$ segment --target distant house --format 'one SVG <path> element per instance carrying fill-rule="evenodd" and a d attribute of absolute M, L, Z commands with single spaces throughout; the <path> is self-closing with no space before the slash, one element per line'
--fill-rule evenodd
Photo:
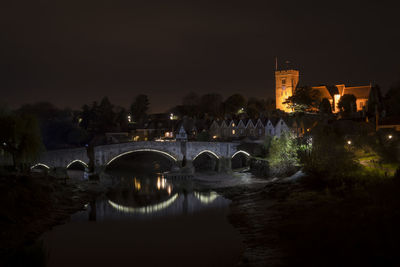
<path fill-rule="evenodd" d="M 273 121 L 275 122 L 276 120 L 272 118 L 271 119 L 267 119 L 265 125 L 264 123 L 265 127 L 265 136 L 275 136 L 275 129 Z"/>
<path fill-rule="evenodd" d="M 221 122 L 220 129 L 221 137 L 226 138 L 230 137 L 229 128 L 229 121 L 225 120 Z"/>
<path fill-rule="evenodd" d="M 186 141 L 188 140 L 188 136 L 184 128 L 183 124 L 181 124 L 181 125 L 178 132 L 177 131 L 176 137 L 176 141 Z"/>
<path fill-rule="evenodd" d="M 250 119 L 248 119 L 246 126 L 246 136 L 254 138 L 258 137 L 257 136 L 255 132 L 255 126 L 252 120 Z"/>
<path fill-rule="evenodd" d="M 240 120 L 238 123 L 237 128 L 236 126 L 237 133 L 236 133 L 238 137 L 245 137 L 246 135 L 246 127 L 245 122 L 248 122 L 245 120 Z"/>
<path fill-rule="evenodd" d="M 237 128 L 238 122 L 234 120 L 231 120 L 229 123 L 228 128 L 227 126 L 228 132 L 228 136 L 231 137 L 238 137 L 239 135 L 237 131 Z"/>
<path fill-rule="evenodd" d="M 215 139 L 216 138 L 220 138 L 222 136 L 221 129 L 220 125 L 219 124 L 216 120 L 214 120 L 211 125 L 209 131 L 210 135 Z"/>
<path fill-rule="evenodd" d="M 259 139 L 264 137 L 265 135 L 265 128 L 264 124 L 260 118 L 256 121 L 256 123 L 254 129 L 255 130 L 255 134 Z"/>
<path fill-rule="evenodd" d="M 279 137 L 284 133 L 289 131 L 290 130 L 288 125 L 286 123 L 281 117 L 276 124 L 274 128 L 275 128 L 275 132 L 274 136 Z"/>

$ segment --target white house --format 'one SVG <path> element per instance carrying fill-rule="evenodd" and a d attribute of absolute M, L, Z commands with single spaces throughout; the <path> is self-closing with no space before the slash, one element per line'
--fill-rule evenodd
<path fill-rule="evenodd" d="M 176 140 L 179 141 L 187 141 L 187 134 L 183 126 L 183 123 L 180 128 L 178 133 L 176 135 Z"/>
<path fill-rule="evenodd" d="M 269 119 L 268 119 L 265 124 L 265 136 L 275 136 L 275 128 L 271 120 Z"/>
<path fill-rule="evenodd" d="M 274 128 L 275 128 L 275 133 L 274 135 L 278 137 L 279 137 L 285 132 L 289 132 L 290 129 L 289 128 L 285 121 L 281 118 L 280 118 L 276 124 Z"/>

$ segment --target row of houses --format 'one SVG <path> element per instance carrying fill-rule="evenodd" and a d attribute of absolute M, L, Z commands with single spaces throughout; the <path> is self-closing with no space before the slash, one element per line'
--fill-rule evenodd
<path fill-rule="evenodd" d="M 194 119 L 187 117 L 180 120 L 173 120 L 166 116 L 158 116 L 150 119 L 142 125 L 137 125 L 128 133 L 112 133 L 107 135 L 107 139 L 109 143 L 114 143 L 119 142 L 121 138 L 125 140 L 134 141 L 149 141 L 153 140 L 160 141 L 189 140 L 224 140 L 228 141 L 233 140 L 238 140 L 246 138 L 254 140 L 261 140 L 268 136 L 275 136 L 280 137 L 284 132 L 291 131 L 299 136 L 303 135 L 306 131 L 313 127 L 317 119 L 310 116 L 299 118 L 292 116 L 272 116 L 268 118 L 256 118 L 258 119 L 243 118 L 224 120 L 216 120 Z"/>
<path fill-rule="evenodd" d="M 255 140 L 256 139 L 263 139 L 267 136 L 273 136 L 280 137 L 285 132 L 291 131 L 299 137 L 316 125 L 317 120 L 310 118 L 301 118 L 301 119 L 290 117 L 272 117 L 270 118 L 249 119 L 231 120 L 214 120 L 207 129 L 203 130 L 208 132 L 211 138 L 215 140 L 230 140 L 247 138 Z M 193 133 L 199 133 L 193 123 L 190 127 L 186 127 L 184 123 L 181 123 L 177 129 L 176 136 L 176 140 L 186 140 L 193 136 Z"/>
<path fill-rule="evenodd" d="M 269 119 L 260 119 L 254 120 L 250 119 L 236 120 L 227 120 L 219 122 L 214 120 L 211 125 L 209 131 L 210 135 L 215 139 L 224 138 L 222 139 L 231 138 L 238 138 L 247 137 L 255 139 L 259 139 L 268 136 L 275 136 L 279 137 L 285 132 L 289 131 L 289 127 L 286 121 L 282 118 L 271 118 Z"/>

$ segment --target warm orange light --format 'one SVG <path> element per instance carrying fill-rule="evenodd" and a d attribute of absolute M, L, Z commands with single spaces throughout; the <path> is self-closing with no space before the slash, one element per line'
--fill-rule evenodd
<path fill-rule="evenodd" d="M 349 139 L 347 142 L 348 145 L 351 145 L 352 143 Z"/>

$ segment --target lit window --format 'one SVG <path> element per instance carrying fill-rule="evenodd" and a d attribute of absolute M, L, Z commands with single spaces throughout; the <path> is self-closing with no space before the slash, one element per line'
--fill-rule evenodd
<path fill-rule="evenodd" d="M 235 135 L 235 130 L 232 130 L 232 134 Z"/>

